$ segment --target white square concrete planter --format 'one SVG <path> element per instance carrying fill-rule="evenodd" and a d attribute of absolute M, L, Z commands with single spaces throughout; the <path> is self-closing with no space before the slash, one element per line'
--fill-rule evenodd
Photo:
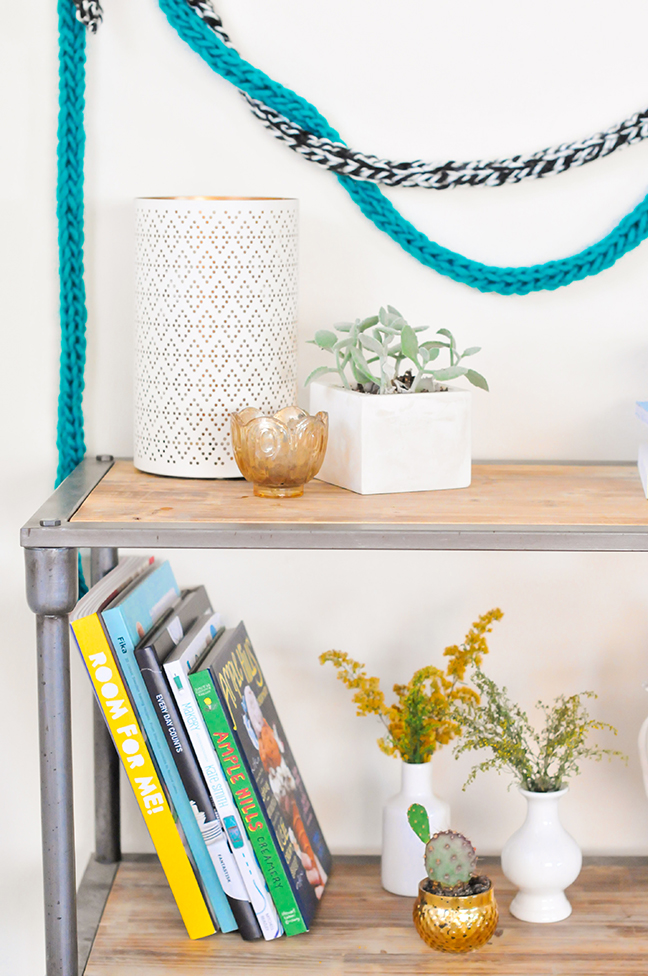
<path fill-rule="evenodd" d="M 329 414 L 329 440 L 325 459 L 318 476 L 320 480 L 364 494 L 420 491 L 468 487 L 471 481 L 471 453 L 470 392 L 451 388 L 444 392 L 378 395 L 364 394 L 316 381 L 310 385 L 310 412 L 325 411 Z"/>

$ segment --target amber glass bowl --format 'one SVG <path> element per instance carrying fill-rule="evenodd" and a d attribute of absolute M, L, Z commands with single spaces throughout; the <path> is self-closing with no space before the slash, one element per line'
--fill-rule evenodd
<path fill-rule="evenodd" d="M 413 916 L 415 926 L 420 936 L 431 948 L 452 953 L 465 953 L 476 949 L 488 942 L 495 932 L 498 920 L 498 911 L 492 884 L 488 890 L 477 895 L 456 897 L 437 895 L 428 892 L 425 887 L 426 879 L 419 884 L 419 894 L 414 906 Z"/>
<path fill-rule="evenodd" d="M 254 494 L 264 497 L 293 497 L 302 495 L 304 485 L 318 473 L 325 455 L 328 436 L 328 413 L 320 412 L 312 416 L 297 406 L 289 406 L 270 416 L 255 408 L 246 408 L 230 416 L 235 460 L 244 478 L 253 483 Z"/>

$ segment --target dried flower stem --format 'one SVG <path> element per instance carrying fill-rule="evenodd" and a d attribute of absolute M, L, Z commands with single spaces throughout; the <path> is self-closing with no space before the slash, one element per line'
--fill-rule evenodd
<path fill-rule="evenodd" d="M 464 787 L 474 780 L 478 772 L 492 769 L 511 772 L 521 787 L 531 792 L 553 792 L 563 788 L 568 778 L 579 773 L 579 760 L 619 757 L 627 761 L 627 757 L 617 750 L 603 749 L 596 745 L 588 746 L 585 741 L 593 730 L 607 730 L 617 734 L 613 725 L 590 718 L 583 699 L 597 697 L 595 693 L 588 691 L 570 696 L 559 695 L 550 706 L 539 702 L 535 705 L 544 713 L 545 725 L 539 732 L 533 728 L 526 713 L 507 697 L 506 688 L 501 689 L 477 667 L 473 680 L 483 701 L 467 700 L 456 707 L 454 717 L 463 727 L 463 739 L 455 748 L 455 756 L 464 752 L 485 749 L 491 751 L 491 756 L 473 768 Z"/>
<path fill-rule="evenodd" d="M 488 649 L 486 636 L 492 629 L 492 624 L 503 616 L 502 611 L 496 608 L 483 615 L 472 625 L 463 644 L 446 647 L 444 654 L 449 660 L 445 671 L 431 665 L 417 670 L 407 685 L 396 684 L 392 688 L 398 700 L 391 705 L 387 704 L 378 678 L 367 676 L 364 664 L 357 662 L 344 652 L 331 650 L 320 655 L 320 663 L 331 662 L 338 671 L 337 677 L 350 689 L 356 691 L 351 700 L 357 705 L 357 715 L 376 714 L 385 726 L 385 735 L 378 740 L 379 748 L 388 755 L 397 755 L 407 763 L 426 763 L 438 747 L 447 743 L 461 733 L 461 718 L 456 706 L 479 702 L 479 695 L 465 680 L 467 668 L 472 665 L 479 666 Z"/>

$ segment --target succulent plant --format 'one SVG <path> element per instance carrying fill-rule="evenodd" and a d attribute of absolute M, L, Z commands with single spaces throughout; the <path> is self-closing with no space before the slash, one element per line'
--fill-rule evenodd
<path fill-rule="evenodd" d="M 450 830 L 435 833 L 427 842 L 425 852 L 425 864 L 429 879 L 445 888 L 450 888 L 468 883 L 473 874 L 476 866 L 477 858 L 476 852 L 469 840 L 461 834 Z"/>
<path fill-rule="evenodd" d="M 462 376 L 475 386 L 488 391 L 488 383 L 481 374 L 460 364 L 462 359 L 472 356 L 480 351 L 480 347 L 470 347 L 459 353 L 453 333 L 443 327 L 435 334 L 441 338 L 419 343 L 417 332 L 427 331 L 427 326 L 411 327 L 395 307 L 380 308 L 379 314 L 354 322 L 339 323 L 331 330 L 318 330 L 311 342 L 334 356 L 335 367 L 319 366 L 306 378 L 306 386 L 314 379 L 329 373 L 337 373 L 344 388 L 352 389 L 346 374 L 347 368 L 361 392 L 396 393 L 415 393 L 422 389 L 423 381 L 443 383 Z M 448 350 L 449 366 L 434 369 L 431 364 L 438 358 L 441 350 Z M 414 366 L 403 376 L 398 376 L 402 361 L 409 361 Z M 372 368 L 373 364 L 377 364 L 377 373 Z"/>

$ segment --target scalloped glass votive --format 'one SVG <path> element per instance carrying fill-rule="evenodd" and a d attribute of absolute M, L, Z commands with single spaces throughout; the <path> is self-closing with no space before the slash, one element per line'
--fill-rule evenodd
<path fill-rule="evenodd" d="M 303 494 L 304 484 L 316 476 L 324 459 L 328 437 L 328 414 L 322 411 L 312 416 L 297 406 L 290 406 L 282 409 L 272 416 L 264 414 L 258 408 L 246 408 L 230 415 L 232 438 L 235 459 L 243 477 L 253 483 L 254 494 L 263 497 L 295 497 Z"/>

